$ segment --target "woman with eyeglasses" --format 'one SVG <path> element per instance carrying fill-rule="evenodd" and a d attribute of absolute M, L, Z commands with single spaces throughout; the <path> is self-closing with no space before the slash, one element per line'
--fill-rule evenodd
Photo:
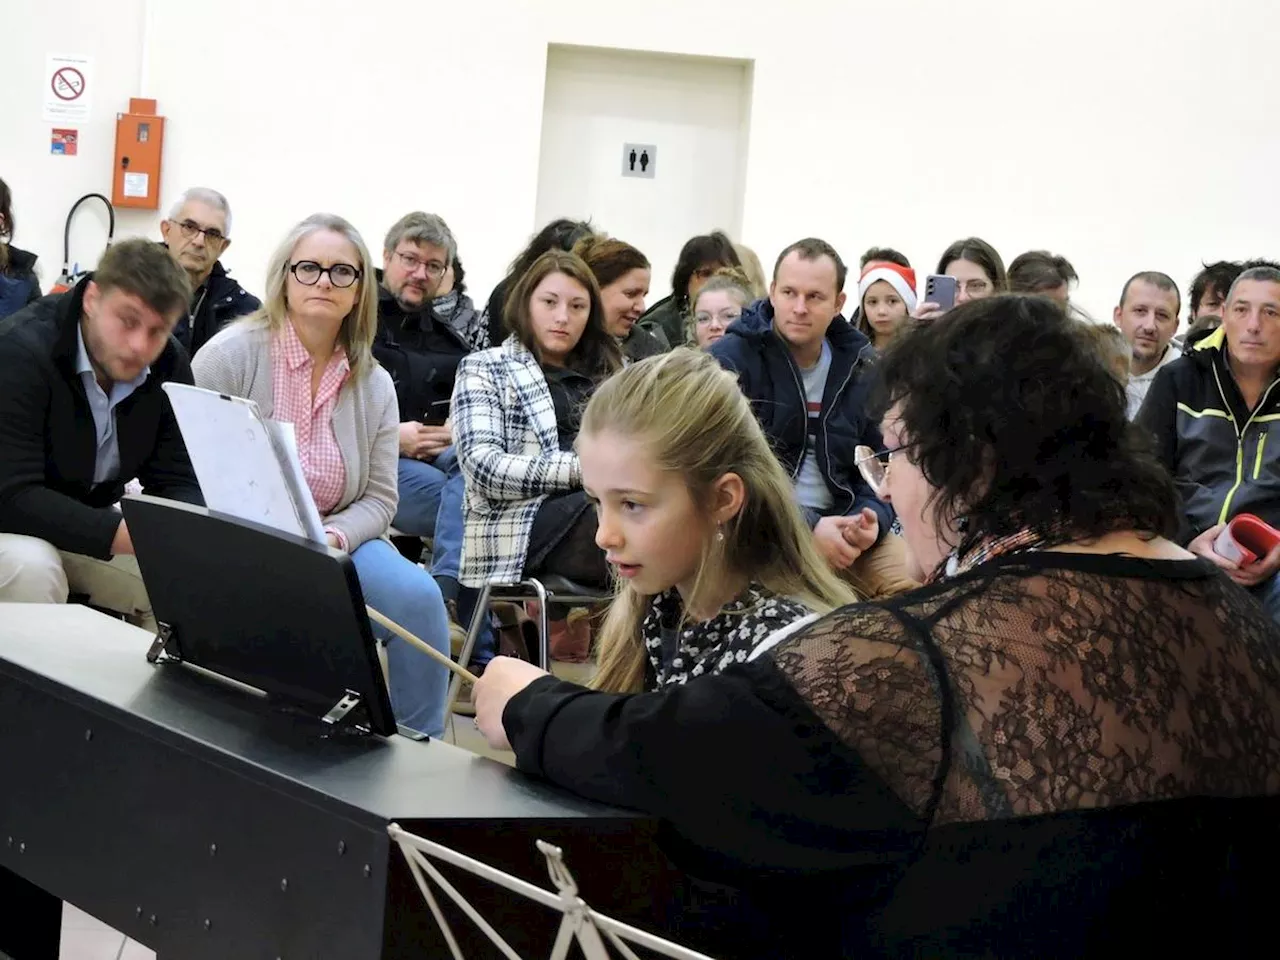
<path fill-rule="evenodd" d="M 253 400 L 264 416 L 293 424 L 303 473 L 323 521 L 329 547 L 349 552 L 368 604 L 448 656 L 449 652 L 448 618 L 438 586 L 424 570 L 402 557 L 386 538 L 398 501 L 397 478 L 399 411 L 392 377 L 374 361 L 372 349 L 377 324 L 377 282 L 365 243 L 349 222 L 330 214 L 314 214 L 293 228 L 271 257 L 264 308 L 220 331 L 196 356 L 193 366 L 197 386 Z M 399 724 L 434 738 L 444 734 L 447 671 L 433 660 L 375 624 L 373 634 L 386 644 L 391 702 Z"/>
<path fill-rule="evenodd" d="M 739 268 L 718 269 L 702 286 L 693 302 L 693 310 L 688 322 L 684 342 L 701 350 L 709 350 L 712 345 L 722 339 L 729 326 L 741 316 L 744 309 L 754 300 L 749 280 Z"/>
<path fill-rule="evenodd" d="M 1126 417 L 1126 395 L 1080 324 L 1045 297 L 1002 297 L 962 304 L 940 325 L 911 327 L 890 346 L 877 364 L 885 450 L 862 451 L 866 478 L 899 513 L 920 589 L 888 600 L 855 604 L 765 641 L 746 663 L 665 691 L 634 695 L 593 692 L 535 672 L 492 668 L 476 692 L 478 722 L 492 744 L 511 743 L 518 767 L 590 798 L 642 810 L 664 820 L 668 852 L 692 876 L 677 926 L 685 940 L 716 956 L 793 956 L 799 928 L 807 956 L 1073 957 L 1112 954 L 1118 944 L 1138 944 L 1144 956 L 1226 956 L 1249 952 L 1270 923 L 1280 788 L 1280 630 L 1245 591 L 1171 541 L 1180 512 L 1174 484 Z"/>
<path fill-rule="evenodd" d="M 943 254 L 938 263 L 937 273 L 954 278 L 957 286 L 955 306 L 1009 292 L 1009 283 L 1003 260 L 993 246 L 976 236 L 954 242 Z M 920 304 L 911 315 L 919 320 L 933 320 L 946 314 L 936 303 L 926 302 Z"/>
<path fill-rule="evenodd" d="M 711 234 L 692 237 L 682 248 L 672 275 L 672 294 L 655 304 L 640 318 L 640 326 L 652 333 L 660 332 L 663 340 L 672 348 L 686 343 L 687 323 L 694 301 L 703 285 L 719 270 L 741 267 L 740 258 L 731 240 L 722 232 L 714 230 Z"/>

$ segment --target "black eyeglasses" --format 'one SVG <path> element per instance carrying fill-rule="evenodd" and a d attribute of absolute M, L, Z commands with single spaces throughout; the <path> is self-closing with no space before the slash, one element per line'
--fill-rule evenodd
<path fill-rule="evenodd" d="M 204 228 L 194 221 L 185 220 L 177 224 L 182 236 L 189 240 L 193 239 L 198 235 L 203 235 L 208 243 L 221 244 L 228 239 L 223 233 L 215 228 Z"/>
<path fill-rule="evenodd" d="M 327 273 L 333 286 L 339 288 L 351 287 L 362 275 L 361 271 L 350 264 L 340 263 L 327 267 L 313 261 L 304 260 L 295 263 L 287 268 L 299 283 L 309 286 L 316 285 L 322 276 Z"/>

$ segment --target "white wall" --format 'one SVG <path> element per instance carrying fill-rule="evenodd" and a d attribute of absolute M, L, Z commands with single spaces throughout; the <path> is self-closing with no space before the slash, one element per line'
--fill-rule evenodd
<path fill-rule="evenodd" d="M 47 289 L 61 269 L 64 221 L 72 203 L 85 193 L 98 192 L 110 196 L 116 112 L 127 110 L 129 97 L 138 95 L 143 46 L 144 0 L 113 0 L 109 3 L 76 2 L 63 4 L 57 10 L 37 0 L 5 0 L 1 15 L 6 80 L 0 86 L 0 175 L 15 193 L 16 244 L 39 253 L 42 282 Z M 47 53 L 85 54 L 93 58 L 92 86 L 93 114 L 87 122 L 54 124 L 42 120 L 45 60 Z M 104 206 L 96 201 L 82 206 L 71 235 L 71 259 L 94 264 L 106 241 L 108 220 Z M 54 126 L 79 129 L 78 154 L 73 157 L 51 155 L 50 134 Z M 150 217 L 137 211 L 117 214 L 117 236 L 150 230 Z"/>
<path fill-rule="evenodd" d="M 742 234 L 768 264 L 781 245 L 808 233 L 827 237 L 851 259 L 872 243 L 898 245 L 927 273 L 948 241 L 973 232 L 993 241 L 1009 258 L 1027 247 L 1046 247 L 1071 257 L 1083 279 L 1078 299 L 1090 311 L 1107 314 L 1126 276 L 1138 269 L 1165 269 L 1185 285 L 1201 259 L 1280 253 L 1274 213 L 1280 206 L 1280 143 L 1269 98 L 1280 86 L 1280 63 L 1274 53 L 1280 6 L 1267 0 L 1223 0 L 1206 9 L 1198 0 L 969 0 L 902 0 L 898 3 L 649 0 L 642 8 L 587 0 L 472 0 L 467 4 L 259 0 L 231 0 L 195 7 L 166 0 L 63 0 L 56 19 L 38 0 L 9 0 L 0 171 L 18 195 L 21 240 L 56 261 L 65 206 L 82 191 L 108 185 L 112 115 L 132 94 L 156 97 L 168 118 L 165 181 L 170 191 L 198 181 L 225 190 L 237 210 L 235 241 L 225 260 L 258 290 L 268 252 L 292 221 L 320 207 L 344 213 L 375 242 L 399 214 L 416 206 L 440 212 L 454 228 L 479 299 L 534 228 L 542 96 L 548 42 L 755 60 L 752 111 Z M 46 51 L 95 54 L 100 64 L 96 119 L 76 164 L 48 156 L 48 125 L 40 122 L 38 84 Z M 129 225 L 154 232 L 154 219 L 132 216 Z"/>

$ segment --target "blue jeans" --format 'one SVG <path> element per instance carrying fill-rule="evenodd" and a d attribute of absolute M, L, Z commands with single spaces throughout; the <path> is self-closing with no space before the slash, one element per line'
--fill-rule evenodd
<path fill-rule="evenodd" d="M 450 655 L 448 618 L 439 589 L 432 577 L 415 564 L 407 560 L 385 540 L 370 540 L 358 547 L 351 555 L 366 603 L 426 642 L 446 656 Z M 375 638 L 386 642 L 390 696 L 397 723 L 434 738 L 443 736 L 449 672 L 445 667 L 379 625 L 371 624 Z"/>
<path fill-rule="evenodd" d="M 392 524 L 400 533 L 420 537 L 434 537 L 442 490 L 450 473 L 457 469 L 455 448 L 450 446 L 431 463 L 401 457 L 398 462 L 399 505 Z"/>
<path fill-rule="evenodd" d="M 435 521 L 431 571 L 434 577 L 459 579 L 461 551 L 464 529 L 464 479 L 455 457 L 452 463 L 452 468 L 440 494 L 438 515 Z M 482 627 L 471 657 L 471 666 L 482 668 L 497 654 L 497 642 L 491 623 L 487 620 Z M 457 596 L 458 617 L 462 626 L 468 627 L 478 599 L 478 590 L 459 585 Z"/>

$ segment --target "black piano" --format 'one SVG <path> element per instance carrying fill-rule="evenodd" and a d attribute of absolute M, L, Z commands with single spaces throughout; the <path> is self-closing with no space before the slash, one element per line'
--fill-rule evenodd
<path fill-rule="evenodd" d="M 150 634 L 84 607 L 0 604 L 0 951 L 16 960 L 57 960 L 62 901 L 71 903 L 156 951 L 160 960 L 315 960 L 449 956 L 448 949 L 387 830 L 390 822 L 549 889 L 545 862 L 534 846 L 539 838 L 560 846 L 586 900 L 597 909 L 661 933 L 663 900 L 676 875 L 655 845 L 656 822 L 635 813 L 586 802 L 446 743 L 327 731 L 315 718 L 282 711 L 247 687 L 205 677 L 189 666 L 147 663 Z M 520 953 L 548 953 L 560 916 L 447 865 L 441 870 Z M 494 956 L 497 951 L 445 897 L 439 897 L 468 957 Z"/>

